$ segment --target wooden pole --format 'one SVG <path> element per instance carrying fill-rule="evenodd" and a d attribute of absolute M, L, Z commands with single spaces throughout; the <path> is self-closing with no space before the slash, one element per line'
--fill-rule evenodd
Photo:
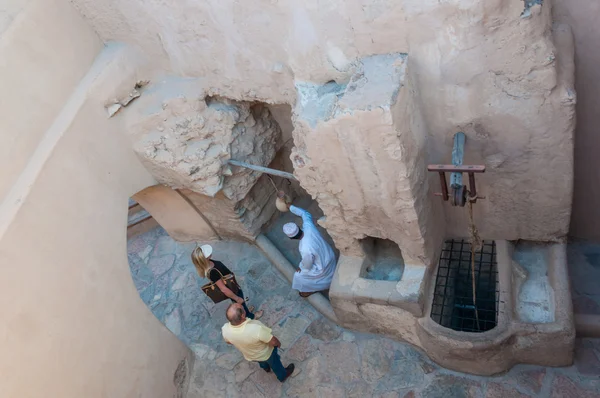
<path fill-rule="evenodd" d="M 291 173 L 265 167 L 253 165 L 240 161 L 228 159 L 228 164 L 235 166 L 247 168 L 253 170 L 267 174 L 273 175 L 289 179 L 295 180 L 297 181 L 296 177 Z"/>

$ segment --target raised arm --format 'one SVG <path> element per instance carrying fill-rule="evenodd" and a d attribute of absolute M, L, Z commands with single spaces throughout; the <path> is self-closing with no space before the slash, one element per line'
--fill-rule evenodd
<path fill-rule="evenodd" d="M 291 205 L 290 207 L 290 211 L 294 214 L 302 218 L 304 224 L 309 224 L 314 226 L 314 224 L 312 216 L 309 212 L 301 208 Z"/>

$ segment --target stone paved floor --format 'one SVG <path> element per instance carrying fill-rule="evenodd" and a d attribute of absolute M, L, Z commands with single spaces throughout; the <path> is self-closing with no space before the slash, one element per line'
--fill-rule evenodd
<path fill-rule="evenodd" d="M 582 241 L 574 241 L 569 244 L 568 252 L 569 270 L 572 283 L 572 287 L 574 311 L 579 314 L 587 314 L 600 315 L 600 244 L 589 243 Z"/>
<path fill-rule="evenodd" d="M 283 344 L 282 358 L 284 363 L 295 362 L 297 369 L 294 376 L 282 385 L 272 375 L 260 370 L 257 364 L 246 362 L 236 350 L 222 341 L 219 328 L 225 321 L 224 311 L 228 303 L 212 305 L 199 288 L 205 282 L 198 277 L 189 256 L 195 244 L 179 244 L 170 239 L 162 229 L 158 228 L 129 241 L 128 252 L 133 279 L 142 299 L 163 323 L 195 352 L 198 358 L 191 379 L 188 398 L 213 397 L 371 397 L 485 397 L 494 398 L 517 397 L 548 397 L 575 398 L 600 397 L 600 340 L 579 340 L 577 344 L 577 360 L 573 366 L 561 369 L 522 365 L 499 377 L 476 377 L 446 370 L 436 365 L 412 346 L 376 336 L 357 333 L 342 329 L 330 323 L 295 293 L 255 246 L 237 242 L 214 242 L 215 256 L 233 269 L 251 303 L 265 310 L 263 322 L 272 328 Z"/>

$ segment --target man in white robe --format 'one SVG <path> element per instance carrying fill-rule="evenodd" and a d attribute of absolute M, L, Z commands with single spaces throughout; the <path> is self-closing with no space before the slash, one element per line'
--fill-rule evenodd
<path fill-rule="evenodd" d="M 299 290 L 301 297 L 307 297 L 316 292 L 329 289 L 335 271 L 336 261 L 334 251 L 321 235 L 313 221 L 312 216 L 308 211 L 292 205 L 289 208 L 292 213 L 303 218 L 303 228 L 301 229 L 294 223 L 288 223 L 283 226 L 284 233 L 291 239 L 299 239 L 299 250 L 302 258 L 297 271 L 294 275 L 292 286 L 293 289 Z"/>

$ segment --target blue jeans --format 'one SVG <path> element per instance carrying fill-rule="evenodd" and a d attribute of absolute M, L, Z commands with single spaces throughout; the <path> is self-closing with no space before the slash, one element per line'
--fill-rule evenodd
<path fill-rule="evenodd" d="M 279 356 L 277 347 L 275 347 L 270 357 L 265 361 L 258 361 L 259 365 L 262 369 L 266 371 L 273 370 L 279 381 L 282 382 L 284 381 L 287 375 L 287 372 L 282 363 Z"/>
<path fill-rule="evenodd" d="M 238 293 L 238 297 L 242 298 L 244 301 L 242 305 L 246 313 L 246 317 L 250 319 L 254 319 L 255 317 L 255 315 L 249 311 L 249 310 L 246 303 L 244 295 L 242 290 L 240 289 Z M 231 301 L 235 303 L 234 299 L 233 301 L 232 299 Z"/>

